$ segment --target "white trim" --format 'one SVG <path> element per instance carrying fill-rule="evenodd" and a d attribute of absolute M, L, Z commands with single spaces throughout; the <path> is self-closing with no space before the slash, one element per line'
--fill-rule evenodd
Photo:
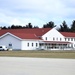
<path fill-rule="evenodd" d="M 10 35 L 20 40 L 22 40 L 22 39 L 18 37 L 13 34 L 12 34 L 9 32 L 6 33 L 1 36 L 0 35 L 0 39 L 6 36 L 6 35 Z"/>

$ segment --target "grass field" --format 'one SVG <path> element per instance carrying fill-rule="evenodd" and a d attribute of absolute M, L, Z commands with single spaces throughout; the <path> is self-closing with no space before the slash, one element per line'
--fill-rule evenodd
<path fill-rule="evenodd" d="M 15 57 L 33 57 L 46 58 L 64 58 L 75 59 L 75 51 L 0 51 L 0 56 L 4 56 Z"/>

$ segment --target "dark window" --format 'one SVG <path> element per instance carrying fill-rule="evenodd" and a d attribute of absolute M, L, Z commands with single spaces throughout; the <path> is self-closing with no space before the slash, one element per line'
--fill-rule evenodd
<path fill-rule="evenodd" d="M 60 42 L 62 40 L 60 37 Z"/>
<path fill-rule="evenodd" d="M 68 41 L 70 41 L 70 38 L 68 38 Z"/>
<path fill-rule="evenodd" d="M 38 44 L 36 42 L 36 48 Z"/>
<path fill-rule="evenodd" d="M 54 36 L 53 39 L 54 40 L 55 40 Z"/>
<path fill-rule="evenodd" d="M 9 46 L 12 46 L 12 44 L 9 44 Z"/>
<path fill-rule="evenodd" d="M 65 40 L 66 42 L 66 37 Z"/>
<path fill-rule="evenodd" d="M 29 47 L 29 42 L 27 46 Z"/>
<path fill-rule="evenodd" d="M 71 41 L 73 41 L 73 38 L 71 38 Z"/>
<path fill-rule="evenodd" d="M 47 36 L 46 39 L 47 41 Z"/>
<path fill-rule="evenodd" d="M 32 45 L 33 47 L 33 42 Z"/>
<path fill-rule="evenodd" d="M 9 43 L 9 48 L 12 49 L 12 45 L 13 44 Z"/>

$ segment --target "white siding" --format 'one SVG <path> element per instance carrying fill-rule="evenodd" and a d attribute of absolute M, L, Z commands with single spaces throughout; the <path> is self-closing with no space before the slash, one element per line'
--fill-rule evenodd
<path fill-rule="evenodd" d="M 36 48 L 39 48 L 39 41 L 35 40 L 23 40 L 22 43 L 22 50 L 36 50 Z M 29 47 L 28 45 L 29 42 Z M 32 45 L 33 42 L 33 47 Z M 37 47 L 36 45 L 37 42 Z"/>
<path fill-rule="evenodd" d="M 10 42 L 12 45 L 12 49 L 18 49 L 16 50 L 21 49 L 21 41 L 18 39 L 14 37 L 9 34 L 7 34 L 7 35 L 1 38 L 0 39 L 0 45 L 4 45 L 8 47 L 9 47 Z"/>
<path fill-rule="evenodd" d="M 65 41 L 64 36 L 60 33 L 54 28 L 52 29 L 42 36 L 43 40 L 45 41 Z M 53 39 L 54 37 L 54 40 Z"/>
<path fill-rule="evenodd" d="M 74 49 L 75 47 L 75 38 L 73 37 L 66 37 L 66 40 L 64 41 L 71 42 L 73 47 Z"/>

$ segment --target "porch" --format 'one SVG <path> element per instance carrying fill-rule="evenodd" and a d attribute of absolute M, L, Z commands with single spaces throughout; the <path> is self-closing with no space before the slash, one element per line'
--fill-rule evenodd
<path fill-rule="evenodd" d="M 45 50 L 69 50 L 73 49 L 73 44 L 71 42 L 67 42 L 55 41 L 45 41 L 41 43 L 39 43 L 39 45 L 40 49 Z"/>

